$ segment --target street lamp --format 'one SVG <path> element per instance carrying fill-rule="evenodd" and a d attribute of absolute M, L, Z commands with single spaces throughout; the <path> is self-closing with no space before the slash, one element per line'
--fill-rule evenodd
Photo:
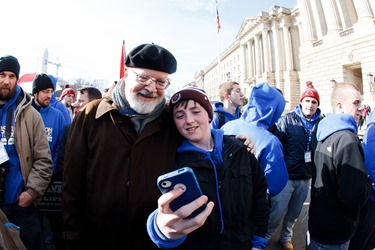
<path fill-rule="evenodd" d="M 227 72 L 226 74 L 227 78 L 227 81 L 230 81 L 231 79 L 231 72 Z"/>
<path fill-rule="evenodd" d="M 331 85 L 331 88 L 334 88 L 336 84 L 337 83 L 335 79 L 331 79 L 330 81 Z"/>

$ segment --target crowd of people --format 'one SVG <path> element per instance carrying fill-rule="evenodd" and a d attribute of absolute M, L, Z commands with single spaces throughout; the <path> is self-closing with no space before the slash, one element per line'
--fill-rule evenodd
<path fill-rule="evenodd" d="M 26 93 L 17 83 L 21 66 L 17 59 L 11 55 L 0 57 L 0 99 L 1 131 L 0 156 L 0 207 L 19 234 L 25 249 L 45 250 L 47 241 L 54 243 L 57 250 L 115 249 L 266 249 L 269 242 L 281 225 L 279 244 L 284 250 L 303 249 L 293 243 L 293 229 L 311 187 L 308 225 L 309 249 L 347 249 L 370 250 L 375 248 L 375 116 L 362 103 L 361 93 L 355 84 L 343 82 L 335 85 L 331 94 L 332 112 L 323 117 L 319 108 L 320 97 L 312 82 L 308 81 L 293 112 L 285 113 L 285 100 L 281 91 L 265 82 L 255 84 L 244 107 L 244 96 L 239 83 L 232 81 L 222 83 L 219 88 L 220 101 L 210 101 L 204 90 L 194 86 L 184 86 L 167 101 L 164 93 L 171 83 L 169 76 L 177 71 L 177 60 L 171 52 L 157 44 L 141 44 L 130 51 L 125 60 L 125 75 L 103 93 L 95 87 L 84 87 L 76 90 L 67 85 L 58 98 L 55 93 L 57 80 L 54 76 L 42 73 L 35 76 L 31 93 Z M 187 166 L 193 169 L 203 195 L 173 211 L 169 205 L 190 189 L 179 185 L 163 195 L 155 184 L 159 176 Z M 59 183 L 62 189 L 54 194 L 61 201 L 57 209 L 40 209 L 40 203 L 51 188 Z M 362 141 L 357 137 L 361 120 L 367 121 L 367 129 Z M 45 232 L 43 217 L 50 223 L 50 232 Z M 196 215 L 194 211 L 205 205 L 203 211 Z"/>

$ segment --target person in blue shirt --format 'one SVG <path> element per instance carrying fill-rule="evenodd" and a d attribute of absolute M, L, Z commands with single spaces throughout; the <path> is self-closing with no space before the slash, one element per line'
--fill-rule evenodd
<path fill-rule="evenodd" d="M 317 143 L 316 134 L 316 129 L 321 117 L 321 112 L 319 108 L 320 98 L 311 81 L 306 82 L 306 90 L 303 91 L 300 97 L 300 102 L 293 111 L 286 114 L 279 119 L 275 126 L 274 135 L 279 139 L 283 146 L 284 158 L 288 173 L 289 179 L 286 186 L 278 195 L 271 198 L 271 207 L 269 226 L 268 232 L 266 238 L 270 240 L 281 223 L 281 228 L 279 240 L 284 250 L 293 250 L 292 238 L 293 234 L 293 228 L 302 209 L 309 192 L 311 176 L 311 167 L 313 163 L 313 154 Z"/>
<path fill-rule="evenodd" d="M 285 108 L 285 100 L 281 93 L 275 88 L 271 86 L 268 83 L 264 82 L 255 85 L 250 94 L 248 103 L 244 111 L 239 119 L 227 122 L 221 129 L 228 135 L 237 135 L 241 134 L 250 137 L 256 148 L 256 153 L 255 155 L 264 171 L 267 180 L 268 188 L 268 192 L 271 197 L 277 195 L 285 186 L 288 180 L 288 175 L 284 160 L 282 144 L 280 142 L 268 129 L 277 122 Z"/>
<path fill-rule="evenodd" d="M 50 148 L 53 161 L 53 173 L 56 173 L 57 165 L 58 148 L 61 138 L 64 129 L 67 124 L 62 113 L 58 110 L 50 106 L 51 97 L 54 92 L 54 86 L 51 80 L 48 75 L 42 73 L 37 75 L 33 81 L 32 93 L 34 97 L 32 102 L 32 106 L 41 114 L 46 130 L 46 133 Z"/>
<path fill-rule="evenodd" d="M 42 250 L 46 248 L 43 236 L 43 229 L 41 221 L 41 217 L 37 206 L 48 186 L 50 182 L 52 173 L 52 162 L 50 150 L 46 135 L 44 124 L 40 114 L 31 106 L 32 101 L 30 95 L 24 91 L 17 83 L 19 77 L 20 65 L 16 57 L 8 55 L 0 58 L 0 127 L 1 129 L 0 138 L 5 150 L 1 153 L 2 159 L 6 154 L 10 159 L 1 163 L 2 167 L 7 167 L 7 171 L 1 176 L 5 181 L 5 186 L 1 187 L 2 193 L 5 197 L 1 197 L 0 207 L 8 218 L 10 222 L 20 227 L 20 236 L 27 249 L 34 250 Z"/>
<path fill-rule="evenodd" d="M 359 88 L 353 83 L 336 83 L 331 94 L 331 105 L 334 113 L 330 113 L 324 118 L 320 122 L 317 129 L 317 137 L 318 143 L 316 147 L 312 169 L 311 196 L 309 210 L 308 228 L 310 237 L 309 249 L 313 250 L 324 249 L 348 249 L 350 240 L 354 234 L 357 226 L 361 209 L 367 201 L 369 196 L 371 185 L 364 164 L 364 156 L 362 147 L 358 135 L 358 124 L 361 114 L 362 97 Z"/>
<path fill-rule="evenodd" d="M 56 95 L 56 91 L 54 91 L 51 97 L 50 104 L 50 106 L 57 109 L 62 113 L 67 124 L 70 124 L 72 121 L 68 110 L 65 106 L 64 104 L 57 100 Z M 54 87 L 54 90 L 56 90 L 57 83 L 57 79 L 52 75 L 48 75 L 51 80 Z"/>
<path fill-rule="evenodd" d="M 224 135 L 221 129 L 211 129 L 209 124 L 213 117 L 212 107 L 205 93 L 200 89 L 193 87 L 188 87 L 182 89 L 173 95 L 169 103 L 169 109 L 177 129 L 185 139 L 176 151 L 178 155 L 173 169 L 178 169 L 187 166 L 193 169 L 202 190 L 203 195 L 192 202 L 174 211 L 169 208 L 169 203 L 182 193 L 182 189 L 177 188 L 161 196 L 158 201 L 158 208 L 148 217 L 147 228 L 150 237 L 159 248 L 168 248 L 204 250 L 209 249 L 263 249 L 268 242 L 264 237 L 267 230 L 269 208 L 267 198 L 267 185 L 264 173 L 254 155 L 249 153 L 241 141 L 229 135 Z M 205 209 L 193 218 L 186 218 L 192 213 L 209 200 Z"/>
<path fill-rule="evenodd" d="M 239 118 L 241 114 L 240 111 L 243 101 L 244 94 L 241 90 L 239 83 L 234 81 L 228 81 L 220 84 L 219 89 L 219 93 L 220 101 L 212 103 L 214 115 L 212 122 L 210 124 L 211 128 L 217 129 L 222 127 L 226 122 Z"/>
<path fill-rule="evenodd" d="M 374 186 L 375 178 L 375 125 L 375 112 L 372 112 L 367 118 L 367 129 L 363 137 L 362 144 L 364 153 L 365 165 L 367 172 L 372 183 L 370 196 L 365 205 L 361 211 L 360 220 L 354 236 L 350 241 L 349 250 L 371 250 L 375 249 L 375 184 Z"/>
<path fill-rule="evenodd" d="M 34 97 L 32 101 L 32 106 L 41 114 L 45 127 L 47 137 L 53 161 L 53 169 L 52 182 L 57 181 L 61 181 L 62 177 L 58 175 L 57 166 L 58 168 L 58 151 L 64 130 L 67 123 L 61 112 L 50 105 L 51 98 L 54 92 L 54 86 L 49 76 L 43 73 L 36 75 L 33 81 L 32 89 L 32 93 Z M 54 238 L 55 238 L 55 244 L 57 249 L 63 249 L 61 236 L 62 230 L 62 212 L 54 207 L 52 209 L 58 211 L 45 211 L 46 215 L 50 223 Z M 61 193 L 59 194 L 55 193 L 61 197 Z"/>

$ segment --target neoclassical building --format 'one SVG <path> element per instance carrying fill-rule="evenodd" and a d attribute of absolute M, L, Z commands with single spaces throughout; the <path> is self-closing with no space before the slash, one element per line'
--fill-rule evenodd
<path fill-rule="evenodd" d="M 196 85 L 205 89 L 211 100 L 218 100 L 218 87 L 220 83 L 229 80 L 233 80 L 240 83 L 246 97 L 248 97 L 253 84 L 265 81 L 282 90 L 287 101 L 286 111 L 292 110 L 299 101 L 300 94 L 306 88 L 305 81 L 312 81 L 320 95 L 321 101 L 320 107 L 324 113 L 331 112 L 330 95 L 333 84 L 345 81 L 354 82 L 361 89 L 364 103 L 374 107 L 375 48 L 375 0 L 297 0 L 297 6 L 290 8 L 274 6 L 267 12 L 261 12 L 255 17 L 249 17 L 244 20 L 233 43 L 229 46 L 203 70 L 196 73 L 195 78 Z"/>

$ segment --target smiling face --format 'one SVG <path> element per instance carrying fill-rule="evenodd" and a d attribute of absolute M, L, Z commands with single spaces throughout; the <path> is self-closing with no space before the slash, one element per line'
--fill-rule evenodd
<path fill-rule="evenodd" d="M 173 118 L 177 128 L 180 134 L 194 145 L 201 148 L 210 149 L 209 147 L 211 139 L 210 126 L 210 120 L 209 116 L 207 112 L 199 103 L 192 100 L 186 100 L 188 101 L 183 101 L 175 106 L 173 113 Z"/>
<path fill-rule="evenodd" d="M 126 74 L 125 93 L 128 102 L 131 108 L 137 112 L 141 114 L 146 114 L 150 113 L 154 110 L 156 106 L 162 102 L 164 98 L 164 90 L 156 87 L 157 82 L 153 81 L 148 85 L 145 85 L 137 81 L 137 77 L 140 75 L 150 77 L 156 79 L 164 80 L 168 79 L 168 74 L 164 72 L 157 71 L 149 69 L 137 68 L 132 68 L 132 70 L 128 69 Z"/>

